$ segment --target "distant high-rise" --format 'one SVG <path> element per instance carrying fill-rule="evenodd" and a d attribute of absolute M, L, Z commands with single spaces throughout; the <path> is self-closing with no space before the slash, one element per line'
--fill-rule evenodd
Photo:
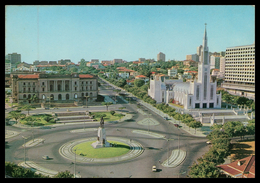
<path fill-rule="evenodd" d="M 160 51 L 157 55 L 157 61 L 161 61 L 159 60 L 164 61 L 165 61 L 165 54 L 161 52 Z"/>
<path fill-rule="evenodd" d="M 11 64 L 14 64 L 18 62 L 21 62 L 21 54 L 13 53 L 12 54 L 8 54 L 7 56 L 7 60 L 10 60 Z"/>

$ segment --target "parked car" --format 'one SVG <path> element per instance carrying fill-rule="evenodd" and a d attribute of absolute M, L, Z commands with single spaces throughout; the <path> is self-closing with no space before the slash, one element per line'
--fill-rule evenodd
<path fill-rule="evenodd" d="M 210 144 L 211 144 L 211 141 L 208 141 L 205 143 Z"/>
<path fill-rule="evenodd" d="M 156 172 L 157 171 L 156 166 L 152 166 L 152 172 Z"/>
<path fill-rule="evenodd" d="M 168 120 L 168 118 L 167 117 L 163 117 L 163 119 Z"/>

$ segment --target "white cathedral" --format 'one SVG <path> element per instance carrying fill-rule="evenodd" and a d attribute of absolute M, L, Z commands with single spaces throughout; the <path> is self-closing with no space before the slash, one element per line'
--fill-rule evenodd
<path fill-rule="evenodd" d="M 217 84 L 216 81 L 213 82 L 210 75 L 209 50 L 207 44 L 207 37 L 206 26 L 203 39 L 203 42 L 199 59 L 198 70 L 198 79 L 194 79 L 193 81 L 189 82 L 184 82 L 181 80 L 175 80 L 171 79 L 167 76 L 158 74 L 159 75 L 152 75 L 150 78 L 150 87 L 148 90 L 148 95 L 154 99 L 155 99 L 157 103 L 168 103 L 170 99 L 173 99 L 175 103 L 183 105 L 184 109 L 205 108 L 221 108 L 221 94 L 216 94 L 216 88 Z"/>

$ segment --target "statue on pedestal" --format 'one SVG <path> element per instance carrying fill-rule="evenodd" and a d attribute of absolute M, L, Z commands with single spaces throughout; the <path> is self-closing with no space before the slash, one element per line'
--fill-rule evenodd
<path fill-rule="evenodd" d="M 96 148 L 109 147 L 110 147 L 110 143 L 108 141 L 107 143 L 106 136 L 106 132 L 104 126 L 104 121 L 103 117 L 101 117 L 99 129 L 98 127 L 97 140 L 97 141 L 92 143 L 92 145 L 91 143 L 92 147 Z"/>

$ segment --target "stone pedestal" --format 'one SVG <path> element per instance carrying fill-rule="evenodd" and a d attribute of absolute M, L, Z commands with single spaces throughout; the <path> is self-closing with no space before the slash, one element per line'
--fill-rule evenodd
<path fill-rule="evenodd" d="M 97 141 L 91 144 L 93 148 L 99 148 L 106 147 L 110 147 L 110 143 L 108 141 L 107 143 L 106 137 L 106 133 L 105 128 L 99 127 L 98 130 L 98 134 Z"/>

